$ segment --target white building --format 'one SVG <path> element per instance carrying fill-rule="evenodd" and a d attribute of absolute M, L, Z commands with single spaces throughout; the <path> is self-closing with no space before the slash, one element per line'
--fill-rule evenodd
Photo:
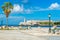
<path fill-rule="evenodd" d="M 19 25 L 30 25 L 39 24 L 37 23 L 41 24 L 38 22 L 49 22 L 49 20 L 27 20 L 27 22 L 24 18 L 24 22 L 20 22 Z M 52 23 L 52 20 L 51 21 Z"/>

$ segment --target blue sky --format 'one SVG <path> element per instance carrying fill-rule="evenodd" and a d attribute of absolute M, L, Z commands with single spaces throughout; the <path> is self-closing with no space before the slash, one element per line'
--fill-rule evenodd
<path fill-rule="evenodd" d="M 1 0 L 0 1 L 0 23 L 1 25 L 1 20 L 3 20 L 3 24 L 6 24 L 6 17 L 1 7 L 4 3 L 5 2 L 11 2 L 12 3 L 14 8 L 13 9 L 8 18 L 8 24 L 11 25 L 18 25 L 19 23 L 19 22 L 23 21 L 24 18 L 26 18 L 26 20 L 48 20 L 48 16 L 49 12 L 51 15 L 51 20 L 56 21 L 60 21 L 60 0 L 3 0 L 5 1 Z"/>

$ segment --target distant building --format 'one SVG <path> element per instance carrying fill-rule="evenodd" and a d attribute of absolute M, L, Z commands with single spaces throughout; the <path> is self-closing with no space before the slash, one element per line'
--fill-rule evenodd
<path fill-rule="evenodd" d="M 49 20 L 27 20 L 27 22 L 24 18 L 24 22 L 20 22 L 19 26 L 20 25 L 42 25 L 39 23 L 44 22 L 49 22 Z M 51 22 L 53 22 L 52 19 Z"/>

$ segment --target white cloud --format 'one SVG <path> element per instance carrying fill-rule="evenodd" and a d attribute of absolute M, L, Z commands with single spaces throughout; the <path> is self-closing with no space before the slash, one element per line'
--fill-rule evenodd
<path fill-rule="evenodd" d="M 22 0 L 23 3 L 28 3 L 28 0 Z"/>
<path fill-rule="evenodd" d="M 46 8 L 34 7 L 36 10 L 31 10 L 34 11 L 42 11 L 53 10 L 60 10 L 60 4 L 56 3 L 52 3 L 49 7 Z"/>
<path fill-rule="evenodd" d="M 5 17 L 5 15 L 4 14 L 0 14 L 0 18 Z"/>
<path fill-rule="evenodd" d="M 23 5 L 20 6 L 19 4 L 14 4 L 14 6 L 12 12 L 22 12 L 23 10 Z"/>
<path fill-rule="evenodd" d="M 42 8 L 35 6 L 37 7 L 30 7 L 32 8 L 28 11 L 30 12 L 41 11 L 45 11 L 50 9 L 46 8 Z"/>
<path fill-rule="evenodd" d="M 57 3 L 52 3 L 49 8 L 50 9 L 56 9 L 60 7 L 60 5 Z"/>
<path fill-rule="evenodd" d="M 25 12 L 26 13 L 28 14 L 32 12 L 32 10 L 30 9 L 26 9 Z"/>
<path fill-rule="evenodd" d="M 24 9 L 23 3 L 22 5 L 16 4 L 15 3 L 12 11 L 13 14 L 15 12 L 20 13 L 24 13 L 24 12 L 28 14 L 31 13 L 31 9 L 27 8 L 29 9 Z"/>
<path fill-rule="evenodd" d="M 32 7 L 27 9 L 25 9 L 23 5 L 15 4 L 14 5 L 13 12 L 19 12 L 20 14 L 20 12 L 24 13 L 29 14 L 36 11 L 42 11 L 53 10 L 60 10 L 60 4 L 56 3 L 52 3 L 49 7 L 45 8 L 36 7 Z M 23 0 L 24 2 L 28 0 Z"/>
<path fill-rule="evenodd" d="M 16 16 L 10 16 L 7 18 L 14 18 L 23 19 L 25 17 L 23 16 L 18 16 L 20 17 Z"/>

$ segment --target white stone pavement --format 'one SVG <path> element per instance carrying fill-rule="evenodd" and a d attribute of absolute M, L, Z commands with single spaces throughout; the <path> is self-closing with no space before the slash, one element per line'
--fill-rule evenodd
<path fill-rule="evenodd" d="M 36 36 L 60 36 L 60 34 L 58 35 L 56 34 L 58 33 L 54 34 L 50 33 L 49 35 L 48 30 L 50 29 L 44 28 L 40 28 L 42 29 L 36 28 L 32 29 L 26 30 L 21 30 L 21 32 L 32 35 Z"/>
<path fill-rule="evenodd" d="M 0 40 L 60 40 L 60 36 L 37 36 L 31 35 L 24 33 L 19 30 L 0 30 Z"/>

